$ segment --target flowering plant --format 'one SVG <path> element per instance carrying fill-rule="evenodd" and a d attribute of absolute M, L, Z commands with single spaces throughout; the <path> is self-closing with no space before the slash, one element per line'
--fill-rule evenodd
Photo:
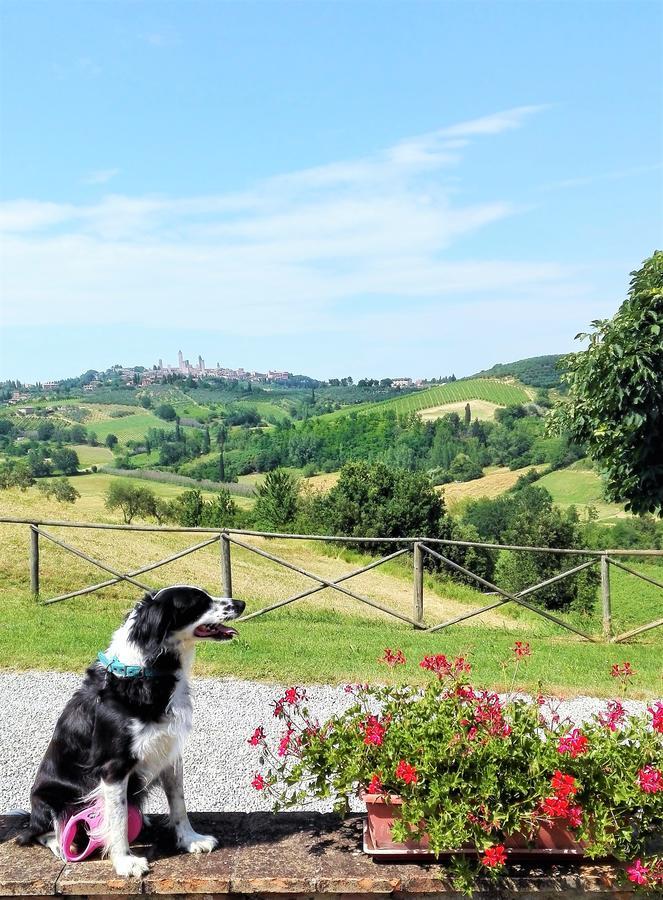
<path fill-rule="evenodd" d="M 505 699 L 493 692 L 475 689 L 469 682 L 470 665 L 462 656 L 451 660 L 440 654 L 425 657 L 419 664 L 433 675 L 426 687 L 347 685 L 353 700 L 349 708 L 321 724 L 309 713 L 303 688 L 291 688 L 275 703 L 274 714 L 285 726 L 277 746 L 271 748 L 260 726 L 248 741 L 257 748 L 265 772 L 253 776 L 253 786 L 273 797 L 275 808 L 302 804 L 312 799 L 332 798 L 338 811 L 347 811 L 349 798 L 359 791 L 401 801 L 391 830 L 394 842 L 427 839 L 432 854 L 472 847 L 480 852 L 474 870 L 495 875 L 504 867 L 509 840 L 531 846 L 541 825 L 562 825 L 572 833 L 589 857 L 611 856 L 632 862 L 626 877 L 642 886 L 663 886 L 663 860 L 646 856 L 649 841 L 663 830 L 663 702 L 653 704 L 645 715 L 628 716 L 620 700 L 608 701 L 605 710 L 580 727 L 561 717 L 558 702 L 541 694 L 535 699 L 511 695 Z M 387 650 L 383 659 L 390 666 L 406 664 L 402 651 Z M 529 645 L 517 644 L 513 649 L 516 669 L 530 654 Z"/>

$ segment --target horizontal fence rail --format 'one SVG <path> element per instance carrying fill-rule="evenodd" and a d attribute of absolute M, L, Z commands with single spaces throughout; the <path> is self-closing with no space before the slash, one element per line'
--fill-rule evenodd
<path fill-rule="evenodd" d="M 526 597 L 598 565 L 600 574 L 603 640 L 618 643 L 663 625 L 663 617 L 613 636 L 610 581 L 610 567 L 614 566 L 663 590 L 663 583 L 626 565 L 615 557 L 663 557 L 663 550 L 633 550 L 625 549 L 591 550 L 499 544 L 424 537 L 399 537 L 312 535 L 266 532 L 243 529 L 99 523 L 0 517 L 0 524 L 29 526 L 29 572 L 31 591 L 35 597 L 40 597 L 40 537 L 113 577 L 43 601 L 47 605 L 93 593 L 124 581 L 143 590 L 153 590 L 138 577 L 217 543 L 220 547 L 220 585 L 224 596 L 233 596 L 231 546 L 235 546 L 312 580 L 314 586 L 243 616 L 241 622 L 264 615 L 325 590 L 332 590 L 428 633 L 437 632 L 510 603 L 523 607 L 552 623 L 591 642 L 597 642 L 598 638 L 527 601 Z M 157 561 L 127 572 L 123 572 L 73 546 L 46 529 L 55 528 L 193 534 L 208 535 L 202 541 Z M 583 561 L 545 580 L 514 593 L 510 593 L 444 555 L 444 547 L 477 547 L 486 550 L 538 553 L 584 557 Z M 326 578 L 245 541 L 255 537 L 267 539 L 322 541 L 368 547 L 372 544 L 391 544 L 395 551 L 336 578 Z M 424 568 L 426 556 L 475 582 L 487 592 L 498 595 L 499 599 L 445 621 L 429 626 L 425 624 Z M 411 616 L 348 588 L 343 583 L 411 552 L 413 559 L 413 611 Z"/>

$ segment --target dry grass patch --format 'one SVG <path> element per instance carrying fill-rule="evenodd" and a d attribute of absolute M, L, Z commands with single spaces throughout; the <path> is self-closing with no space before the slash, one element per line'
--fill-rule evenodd
<path fill-rule="evenodd" d="M 418 413 L 422 419 L 426 421 L 438 419 L 445 415 L 452 413 L 456 413 L 462 418 L 464 415 L 466 403 L 469 402 L 472 420 L 476 419 L 483 420 L 493 420 L 497 409 L 502 408 L 497 404 L 482 400 L 472 400 L 468 401 L 460 401 L 423 409 Z"/>
<path fill-rule="evenodd" d="M 449 508 L 468 498 L 475 499 L 482 497 L 493 498 L 498 496 L 513 486 L 521 475 L 525 474 L 533 468 L 539 470 L 546 466 L 529 466 L 515 470 L 511 470 L 505 467 L 487 467 L 482 478 L 467 482 L 452 483 L 441 486 L 437 489 L 443 493 Z"/>

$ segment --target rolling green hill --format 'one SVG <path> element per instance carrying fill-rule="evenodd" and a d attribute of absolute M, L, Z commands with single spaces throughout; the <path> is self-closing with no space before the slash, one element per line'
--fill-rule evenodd
<path fill-rule="evenodd" d="M 503 407 L 509 405 L 527 403 L 531 398 L 523 385 L 493 378 L 475 378 L 448 383 L 376 403 L 368 403 L 340 409 L 321 418 L 337 418 L 352 412 L 363 414 L 379 411 L 393 410 L 397 413 L 414 413 L 451 403 L 475 400 L 485 401 Z"/>
<path fill-rule="evenodd" d="M 493 366 L 489 369 L 477 373 L 471 378 L 483 378 L 511 376 L 518 379 L 525 384 L 537 387 L 556 388 L 561 385 L 560 371 L 556 367 L 562 356 L 557 354 L 529 358 L 505 364 L 501 363 Z"/>

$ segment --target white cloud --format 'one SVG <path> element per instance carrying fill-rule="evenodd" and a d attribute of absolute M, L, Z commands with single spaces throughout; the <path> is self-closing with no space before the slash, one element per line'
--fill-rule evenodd
<path fill-rule="evenodd" d="M 447 251 L 460 239 L 521 211 L 510 201 L 461 203 L 447 184 L 447 173 L 460 164 L 462 148 L 472 140 L 515 128 L 542 107 L 521 107 L 400 141 L 385 150 L 357 160 L 342 161 L 270 178 L 243 193 L 184 198 L 108 196 L 94 204 L 78 205 L 21 200 L 0 204 L 0 227 L 4 228 L 4 295 L 13 298 L 5 313 L 5 324 L 105 323 L 164 324 L 185 328 L 200 324 L 235 335 L 305 333 L 350 329 L 376 301 L 428 305 L 437 321 L 441 305 L 459 297 L 499 298 L 513 291 L 531 292 L 549 285 L 565 285 L 577 274 L 553 263 L 474 259 L 461 262 L 448 258 Z M 113 177 L 113 169 L 95 175 Z"/>
<path fill-rule="evenodd" d="M 97 170 L 90 173 L 83 178 L 83 183 L 90 185 L 105 184 L 115 177 L 120 173 L 120 169 L 116 168 L 111 168 L 109 169 Z"/>

